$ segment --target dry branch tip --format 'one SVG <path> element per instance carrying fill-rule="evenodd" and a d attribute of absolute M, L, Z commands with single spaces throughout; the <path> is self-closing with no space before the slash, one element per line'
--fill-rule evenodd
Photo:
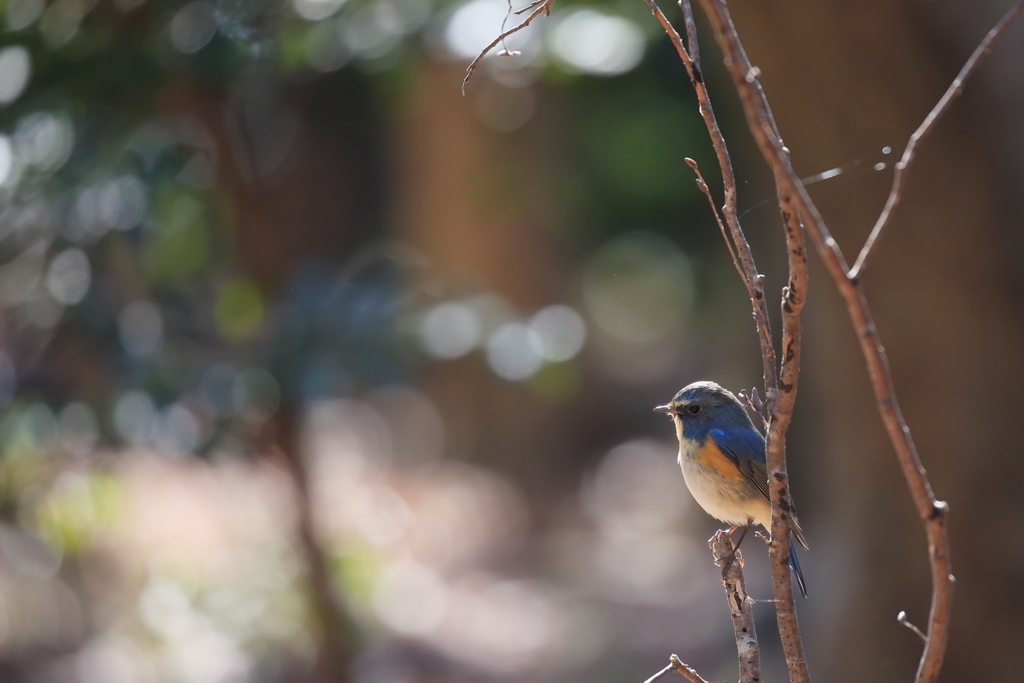
<path fill-rule="evenodd" d="M 462 95 L 466 94 L 466 86 L 483 58 L 496 46 L 510 36 L 525 28 L 538 16 L 542 13 L 549 16 L 552 0 L 535 0 L 534 2 L 521 10 L 513 12 L 517 15 L 530 9 L 535 8 L 529 16 L 518 25 L 506 31 L 502 31 L 492 42 L 485 47 L 469 65 L 461 87 Z M 520 53 L 504 49 L 498 55 L 505 56 L 511 56 Z"/>

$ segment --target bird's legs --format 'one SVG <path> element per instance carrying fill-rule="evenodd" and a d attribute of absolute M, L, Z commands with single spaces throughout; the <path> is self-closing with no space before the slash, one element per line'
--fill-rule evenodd
<path fill-rule="evenodd" d="M 743 531 L 738 541 L 734 545 L 732 552 L 725 558 L 726 566 L 730 565 L 736 558 L 737 551 L 754 522 L 753 518 L 748 518 L 747 524 L 743 526 Z M 724 532 L 728 535 L 730 535 L 740 528 L 740 525 L 734 525 Z M 713 541 L 714 536 L 709 540 L 709 544 Z"/>
<path fill-rule="evenodd" d="M 738 549 L 754 522 L 753 518 L 748 518 L 747 524 L 743 525 L 743 531 L 738 542 L 735 543 L 735 547 Z M 725 530 L 726 534 L 731 536 L 742 525 L 732 525 L 729 529 Z M 714 536 L 708 541 L 710 543 Z"/>
<path fill-rule="evenodd" d="M 748 522 L 745 526 L 741 535 L 739 539 L 735 544 L 735 549 L 738 550 L 748 532 L 751 528 L 754 522 L 753 518 L 748 518 Z M 731 534 L 739 525 L 734 525 L 729 533 Z"/>

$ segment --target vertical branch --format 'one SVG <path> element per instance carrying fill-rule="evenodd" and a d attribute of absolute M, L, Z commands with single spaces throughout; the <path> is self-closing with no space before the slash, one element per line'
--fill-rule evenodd
<path fill-rule="evenodd" d="M 793 197 L 776 178 L 776 187 L 786 238 L 789 280 L 782 293 L 782 358 L 780 370 L 779 397 L 775 405 L 770 407 L 766 454 L 772 515 L 769 548 L 773 591 L 776 601 L 776 612 L 782 646 L 793 681 L 810 681 L 807 663 L 797 619 L 789 561 L 790 553 L 792 507 L 786 459 L 787 436 L 795 407 L 801 355 L 801 317 L 808 285 L 803 229 Z"/>
<path fill-rule="evenodd" d="M 767 323 L 760 325 L 759 312 L 764 306 L 763 289 L 750 290 L 762 343 L 769 422 L 766 451 L 772 512 L 770 553 L 773 589 L 781 639 L 791 679 L 795 683 L 810 682 L 794 600 L 789 564 L 791 510 L 786 453 L 786 439 L 795 405 L 801 342 L 800 318 L 807 291 L 806 257 L 797 199 L 786 185 L 783 175 L 776 173 L 776 189 L 785 230 L 789 270 L 788 284 L 783 291 L 783 360 L 776 376 L 776 355 Z M 723 212 L 744 270 L 758 278 L 749 249 L 742 236 L 735 210 L 730 214 L 729 197 L 735 198 L 731 169 L 727 151 L 722 139 L 719 162 L 723 169 L 727 201 Z M 698 95 L 702 113 L 714 143 L 720 133 L 698 69 L 688 61 L 681 40 L 655 5 L 654 11 L 680 53 Z M 687 0 L 681 0 L 691 51 L 696 44 L 696 36 Z M 763 123 L 764 129 L 778 137 L 770 111 Z M 744 74 L 756 73 L 748 67 Z M 744 257 L 749 258 L 750 271 Z M 705 11 L 711 14 L 705 3 Z"/>
<path fill-rule="evenodd" d="M 716 564 L 722 567 L 722 580 L 730 610 L 736 641 L 739 665 L 739 683 L 757 683 L 760 679 L 760 655 L 751 606 L 751 601 L 746 591 L 742 568 L 742 557 L 728 533 L 720 529 L 709 542 Z"/>

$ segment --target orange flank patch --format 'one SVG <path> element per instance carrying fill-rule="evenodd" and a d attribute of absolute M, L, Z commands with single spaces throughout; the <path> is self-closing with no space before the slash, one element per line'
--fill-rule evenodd
<path fill-rule="evenodd" d="M 696 454 L 696 459 L 700 465 L 708 469 L 719 473 L 722 477 L 728 481 L 739 481 L 743 479 L 743 476 L 731 460 L 726 457 L 715 443 L 712 438 L 708 437 L 700 448 Z"/>

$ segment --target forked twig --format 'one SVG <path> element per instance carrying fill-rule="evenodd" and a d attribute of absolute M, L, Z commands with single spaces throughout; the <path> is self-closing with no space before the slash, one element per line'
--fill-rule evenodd
<path fill-rule="evenodd" d="M 901 198 L 903 178 L 907 168 L 913 160 L 917 145 L 961 93 L 966 82 L 988 55 L 994 42 L 999 39 L 1012 22 L 1016 19 L 1024 8 L 1024 0 L 1012 7 L 988 33 L 974 51 L 943 95 L 910 138 L 899 162 L 895 165 L 892 186 L 885 205 L 848 275 L 849 279 L 856 280 L 862 273 L 877 241 L 890 221 L 892 215 Z"/>
<path fill-rule="evenodd" d="M 760 417 L 763 429 L 767 432 L 769 424 L 764 411 L 765 407 L 758 394 L 756 387 L 754 387 L 749 395 L 744 391 L 737 392 L 737 396 L 743 404 Z"/>
<path fill-rule="evenodd" d="M 542 13 L 549 15 L 553 0 L 535 0 L 530 5 L 514 13 L 518 15 L 533 7 L 537 7 L 524 21 L 511 29 L 502 32 L 489 44 L 485 47 L 469 65 L 462 84 L 462 94 L 465 95 L 466 86 L 482 59 L 496 46 L 510 36 L 529 26 L 532 21 Z"/>

